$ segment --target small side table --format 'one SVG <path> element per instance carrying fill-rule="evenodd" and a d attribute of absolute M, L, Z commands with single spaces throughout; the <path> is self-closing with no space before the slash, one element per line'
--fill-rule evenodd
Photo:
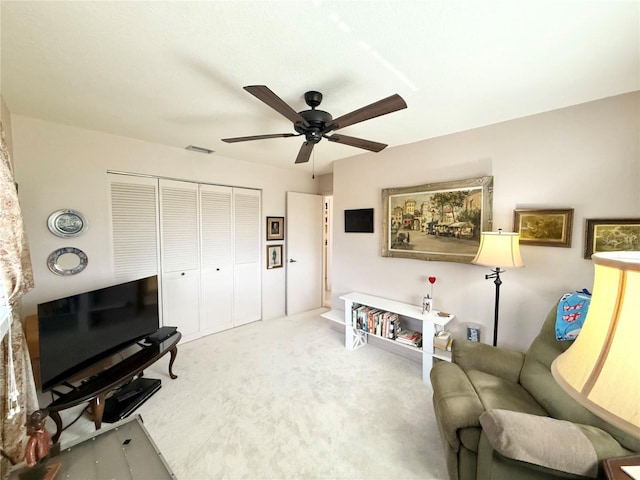
<path fill-rule="evenodd" d="M 632 478 L 621 469 L 622 466 L 635 466 L 640 465 L 640 454 L 636 454 L 628 456 L 613 458 L 603 460 L 603 466 L 608 480 L 629 480 Z"/>

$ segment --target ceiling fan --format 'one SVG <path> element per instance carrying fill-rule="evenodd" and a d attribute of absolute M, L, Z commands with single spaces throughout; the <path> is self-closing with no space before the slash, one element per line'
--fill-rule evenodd
<path fill-rule="evenodd" d="M 297 112 L 267 87 L 263 85 L 242 87 L 247 91 L 292 122 L 294 130 L 298 133 L 283 133 L 240 137 L 221 139 L 227 143 L 232 143 L 274 138 L 305 136 L 305 140 L 299 152 L 295 162 L 296 164 L 308 162 L 314 145 L 324 138 L 330 141 L 376 152 L 383 150 L 388 145 L 381 143 L 339 134 L 328 134 L 331 132 L 357 123 L 406 108 L 407 104 L 397 93 L 374 103 L 334 119 L 328 112 L 316 109 L 320 104 L 323 97 L 321 93 L 316 91 L 309 91 L 304 94 L 305 101 L 311 109 Z"/>

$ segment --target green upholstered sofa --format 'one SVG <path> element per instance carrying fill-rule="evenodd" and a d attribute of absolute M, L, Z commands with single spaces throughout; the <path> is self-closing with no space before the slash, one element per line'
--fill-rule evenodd
<path fill-rule="evenodd" d="M 452 350 L 452 362 L 440 362 L 433 366 L 430 376 L 434 393 L 433 404 L 443 445 L 449 475 L 452 480 L 488 480 L 582 478 L 605 478 L 601 461 L 605 458 L 624 456 L 640 451 L 640 440 L 610 425 L 584 408 L 561 389 L 552 376 L 550 369 L 552 361 L 570 346 L 571 342 L 555 340 L 556 305 L 550 311 L 538 335 L 526 353 L 503 349 L 465 340 L 454 340 Z"/>

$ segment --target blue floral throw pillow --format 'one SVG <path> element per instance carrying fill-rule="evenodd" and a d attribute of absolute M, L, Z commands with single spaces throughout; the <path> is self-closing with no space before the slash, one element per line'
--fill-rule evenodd
<path fill-rule="evenodd" d="M 560 300 L 557 309 L 556 328 L 556 339 L 560 341 L 576 339 L 581 329 L 588 310 L 591 298 L 591 294 L 586 288 L 581 291 L 571 292 L 563 295 Z"/>

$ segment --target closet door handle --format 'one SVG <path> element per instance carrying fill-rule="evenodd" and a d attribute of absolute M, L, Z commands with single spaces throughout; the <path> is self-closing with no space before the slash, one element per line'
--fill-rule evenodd
<path fill-rule="evenodd" d="M 295 263 L 298 261 L 294 259 L 290 259 L 289 262 L 290 263 Z"/>

